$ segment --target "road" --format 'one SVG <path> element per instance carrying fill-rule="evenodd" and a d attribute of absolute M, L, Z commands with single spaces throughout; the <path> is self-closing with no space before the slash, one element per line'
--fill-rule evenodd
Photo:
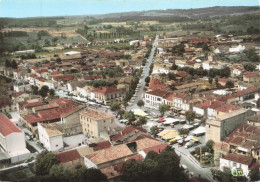
<path fill-rule="evenodd" d="M 148 75 L 149 77 L 150 65 L 153 63 L 154 59 L 154 54 L 156 50 L 158 43 L 159 37 L 157 34 L 153 44 L 149 58 L 148 57 L 147 62 L 143 69 L 143 72 L 139 81 L 139 83 L 136 91 L 134 96 L 129 103 L 129 106 L 127 108 L 128 112 L 130 110 L 136 109 L 138 108 L 137 104 L 138 100 L 142 99 L 143 91 L 144 93 L 145 83 L 145 79 Z"/>

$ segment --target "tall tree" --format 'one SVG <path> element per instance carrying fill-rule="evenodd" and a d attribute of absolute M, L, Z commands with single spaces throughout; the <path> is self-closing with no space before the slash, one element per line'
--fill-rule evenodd
<path fill-rule="evenodd" d="M 195 112 L 190 110 L 191 111 L 187 111 L 185 114 L 187 122 L 188 120 L 189 122 L 189 123 L 194 121 L 194 120 L 196 116 Z"/>
<path fill-rule="evenodd" d="M 136 123 L 137 126 L 141 126 L 146 124 L 147 123 L 147 119 L 144 117 L 139 117 L 139 118 Z"/>
<path fill-rule="evenodd" d="M 159 106 L 159 111 L 161 114 L 163 116 L 165 112 L 169 110 L 170 108 L 168 105 L 164 104 L 163 104 Z"/>
<path fill-rule="evenodd" d="M 143 105 L 144 107 L 144 101 L 143 100 L 139 100 L 137 103 L 137 105 L 141 108 Z"/>
<path fill-rule="evenodd" d="M 49 173 L 49 171 L 53 165 L 59 164 L 59 160 L 57 158 L 52 152 L 44 151 L 38 155 L 36 159 L 36 166 L 35 171 L 36 169 L 36 175 L 48 175 Z"/>

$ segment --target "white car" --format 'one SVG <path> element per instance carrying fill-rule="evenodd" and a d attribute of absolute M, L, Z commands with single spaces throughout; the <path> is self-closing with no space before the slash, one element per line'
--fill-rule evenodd
<path fill-rule="evenodd" d="M 189 148 L 192 147 L 194 143 L 192 142 L 188 142 L 185 144 L 185 148 Z"/>

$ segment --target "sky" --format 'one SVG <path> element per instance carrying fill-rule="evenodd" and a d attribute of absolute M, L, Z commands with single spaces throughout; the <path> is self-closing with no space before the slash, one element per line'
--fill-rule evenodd
<path fill-rule="evenodd" d="M 51 16 L 79 15 L 86 15 L 101 14 L 121 12 L 138 11 L 148 10 L 163 9 L 182 9 L 199 8 L 217 6 L 259 6 L 259 0 L 0 0 L 0 17 L 14 17 L 19 18 L 28 17 Z"/>

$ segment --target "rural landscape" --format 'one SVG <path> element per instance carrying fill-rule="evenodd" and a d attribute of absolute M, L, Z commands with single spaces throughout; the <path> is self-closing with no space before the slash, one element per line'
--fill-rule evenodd
<path fill-rule="evenodd" d="M 113 182 L 124 181 L 135 181 L 214 182 L 260 181 L 260 10 L 256 2 L 256 6 L 219 6 L 177 9 L 171 5 L 167 8 L 159 10 L 154 9 L 139 11 L 130 11 L 80 15 L 25 17 L 0 17 L 0 181 L 61 181 L 109 181 Z"/>

